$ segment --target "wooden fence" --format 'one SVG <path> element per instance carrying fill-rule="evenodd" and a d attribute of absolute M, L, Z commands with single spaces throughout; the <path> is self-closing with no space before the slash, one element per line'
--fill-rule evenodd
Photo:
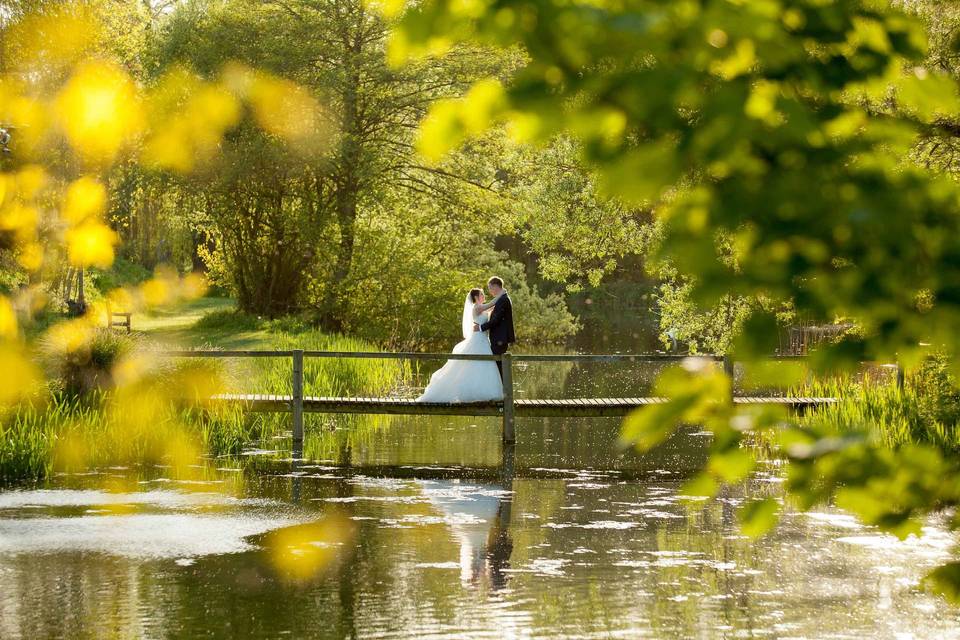
<path fill-rule="evenodd" d="M 510 443 L 515 442 L 515 420 L 517 416 L 570 416 L 593 417 L 622 416 L 639 407 L 667 402 L 663 397 L 541 399 L 515 399 L 513 368 L 514 362 L 620 362 L 625 363 L 679 361 L 689 358 L 699 358 L 722 363 L 724 371 L 733 379 L 735 367 L 733 360 L 728 357 L 713 355 L 692 356 L 671 354 L 517 354 L 487 355 L 405 352 L 344 352 L 296 350 L 273 351 L 253 350 L 194 350 L 161 352 L 170 357 L 233 358 L 292 358 L 292 394 L 224 394 L 213 397 L 212 401 L 240 403 L 252 411 L 277 412 L 291 412 L 294 442 L 303 442 L 303 416 L 304 412 L 335 413 L 501 416 L 503 441 Z M 504 398 L 499 402 L 453 403 L 429 403 L 401 398 L 304 397 L 304 358 L 396 359 L 401 360 L 457 360 L 502 362 Z M 799 411 L 834 402 L 836 398 L 735 396 L 732 401 L 737 404 L 779 404 Z M 780 360 L 794 359 L 798 356 L 778 356 Z M 902 377 L 898 371 L 898 383 L 902 384 Z"/>

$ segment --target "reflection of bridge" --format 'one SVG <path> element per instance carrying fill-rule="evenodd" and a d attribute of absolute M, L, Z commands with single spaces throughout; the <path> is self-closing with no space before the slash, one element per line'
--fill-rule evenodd
<path fill-rule="evenodd" d="M 292 350 L 282 351 L 249 351 L 192 350 L 164 352 L 170 357 L 214 357 L 223 358 L 292 357 L 292 395 L 262 394 L 226 394 L 215 396 L 212 401 L 236 403 L 252 411 L 293 413 L 293 441 L 303 442 L 303 412 L 331 413 L 502 416 L 504 442 L 515 442 L 514 417 L 537 417 L 560 416 L 589 417 L 622 416 L 641 407 L 665 403 L 668 399 L 657 397 L 542 399 L 514 399 L 512 362 L 623 362 L 628 363 L 678 361 L 688 358 L 699 358 L 722 364 L 725 372 L 732 378 L 734 373 L 734 363 L 730 358 L 715 355 L 689 356 L 665 354 L 519 354 L 485 355 L 402 352 L 339 352 Z M 303 365 L 305 357 L 328 358 L 422 360 L 461 360 L 502 361 L 504 396 L 503 402 L 457 403 L 426 403 L 404 398 L 382 397 L 366 398 L 305 396 L 303 392 Z M 739 405 L 778 405 L 799 411 L 835 402 L 835 398 L 813 397 L 734 397 L 733 402 Z"/>

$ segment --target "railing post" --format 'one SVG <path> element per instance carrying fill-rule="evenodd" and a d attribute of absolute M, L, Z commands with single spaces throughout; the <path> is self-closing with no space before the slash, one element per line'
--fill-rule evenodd
<path fill-rule="evenodd" d="M 730 383 L 730 398 L 732 403 L 735 394 L 734 386 L 735 380 L 735 371 L 734 362 L 731 356 L 728 354 L 723 356 L 723 367 L 724 373 L 728 376 Z"/>
<path fill-rule="evenodd" d="M 514 398 L 512 378 L 512 362 L 510 353 L 505 353 L 501 355 L 503 395 L 503 441 L 507 443 L 511 443 L 515 442 L 514 414 Z"/>
<path fill-rule="evenodd" d="M 304 438 L 303 427 L 303 350 L 294 349 L 292 353 L 293 363 L 292 398 L 293 436 L 293 441 L 302 443 Z"/>

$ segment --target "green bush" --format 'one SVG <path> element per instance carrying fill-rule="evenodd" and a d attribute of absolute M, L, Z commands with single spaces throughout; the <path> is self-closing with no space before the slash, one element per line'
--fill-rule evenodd
<path fill-rule="evenodd" d="M 206 314 L 195 323 L 195 328 L 206 331 L 230 333 L 231 332 L 254 331 L 262 328 L 263 324 L 259 318 L 238 310 L 218 310 Z"/>
<path fill-rule="evenodd" d="M 93 328 L 92 338 L 81 348 L 70 351 L 63 351 L 59 345 L 47 338 L 41 340 L 41 351 L 62 391 L 70 397 L 77 397 L 112 388 L 114 384 L 113 368 L 121 359 L 130 355 L 136 347 L 137 341 L 133 336 L 105 327 Z"/>
<path fill-rule="evenodd" d="M 96 289 L 103 294 L 120 287 L 139 284 L 149 279 L 152 274 L 149 269 L 121 257 L 117 257 L 109 269 L 89 268 L 89 274 L 90 280 Z"/>
<path fill-rule="evenodd" d="M 946 356 L 940 352 L 926 359 L 917 370 L 910 377 L 911 386 L 915 389 L 919 400 L 919 409 L 924 419 L 931 423 L 938 423 L 954 429 L 960 420 L 960 389 L 955 378 L 950 372 Z"/>

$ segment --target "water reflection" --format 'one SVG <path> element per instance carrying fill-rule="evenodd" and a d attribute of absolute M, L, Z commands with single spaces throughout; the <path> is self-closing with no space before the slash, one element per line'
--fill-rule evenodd
<path fill-rule="evenodd" d="M 808 515 L 789 512 L 773 535 L 756 542 L 737 535 L 733 514 L 744 498 L 780 494 L 775 472 L 692 511 L 678 498 L 679 479 L 635 481 L 614 470 L 571 471 L 549 477 L 520 473 L 487 480 L 380 478 L 315 461 L 304 461 L 297 470 L 243 472 L 244 481 L 220 461 L 221 491 L 197 491 L 162 481 L 163 470 L 129 471 L 134 490 L 106 491 L 95 488 L 105 476 L 64 476 L 44 488 L 0 494 L 0 635 L 4 638 L 87 637 L 369 637 L 645 637 L 805 636 L 828 637 L 951 637 L 960 626 L 958 613 L 916 587 L 925 570 L 948 557 L 955 539 L 934 519 L 921 538 L 899 542 L 829 508 Z M 273 565 L 270 537 L 335 515 L 352 523 L 357 531 L 314 576 L 292 583 Z"/>
<path fill-rule="evenodd" d="M 460 547 L 459 557 L 460 577 L 463 584 L 476 585 L 484 578 L 494 592 L 506 587 L 510 558 L 513 546 L 510 530 L 513 496 L 513 478 L 515 466 L 515 445 L 504 445 L 500 484 L 478 484 L 464 483 L 459 480 L 422 480 L 417 482 L 435 510 L 443 515 Z"/>
<path fill-rule="evenodd" d="M 351 417 L 308 432 L 304 450 L 285 451 L 286 441 L 263 442 L 239 459 L 205 460 L 190 483 L 176 480 L 163 467 L 108 469 L 55 477 L 43 486 L 0 495 L 0 638 L 101 637 L 373 638 L 610 637 L 704 638 L 737 637 L 958 637 L 959 613 L 917 588 L 924 571 L 948 558 L 956 539 L 934 518 L 919 538 L 900 543 L 833 509 L 797 515 L 786 504 L 784 522 L 769 536 L 756 542 L 738 535 L 735 512 L 744 499 L 783 496 L 776 468 L 713 502 L 688 507 L 678 495 L 684 476 L 704 459 L 707 442 L 697 430 L 683 431 L 649 456 L 616 450 L 618 419 L 519 420 L 517 445 L 502 448 L 498 419 L 403 417 L 365 429 Z M 295 581 L 278 569 L 270 544 L 321 523 L 349 523 L 349 536 L 324 538 L 322 562 Z M 581 395 L 581 371 L 575 367 L 537 380 L 536 394 Z M 609 389 L 638 384 L 622 373 L 609 373 Z M 305 547 L 294 544 L 289 569 Z"/>
<path fill-rule="evenodd" d="M 485 578 L 495 590 L 505 587 L 504 568 L 508 566 L 512 544 L 509 533 L 511 496 L 509 487 L 505 489 L 495 485 L 471 484 L 453 480 L 418 481 L 422 491 L 434 509 L 441 515 L 459 546 L 459 566 L 461 582 L 466 585 L 476 585 Z"/>

